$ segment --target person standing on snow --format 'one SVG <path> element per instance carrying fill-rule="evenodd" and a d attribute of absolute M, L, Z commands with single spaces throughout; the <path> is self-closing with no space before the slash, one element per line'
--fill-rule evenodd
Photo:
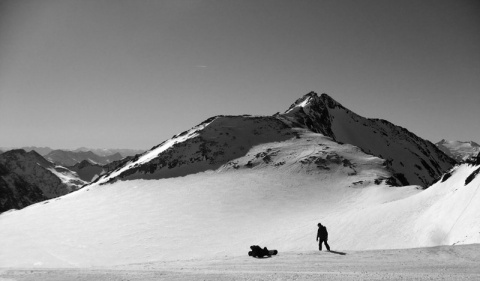
<path fill-rule="evenodd" d="M 318 230 L 317 234 L 316 241 L 319 241 L 319 251 L 322 251 L 322 243 L 324 243 L 328 251 L 330 251 L 330 247 L 327 242 L 328 238 L 328 235 L 327 228 L 320 223 L 318 223 Z"/>

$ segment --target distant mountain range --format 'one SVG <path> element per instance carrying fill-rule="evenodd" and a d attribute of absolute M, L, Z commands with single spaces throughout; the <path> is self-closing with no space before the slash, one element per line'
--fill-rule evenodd
<path fill-rule="evenodd" d="M 49 147 L 42 147 L 31 146 L 27 147 L 15 147 L 11 148 L 5 147 L 0 147 L 0 151 L 5 151 L 15 149 L 22 149 L 28 152 L 33 150 L 40 154 L 40 155 L 45 156 L 55 150 L 69 151 L 76 152 L 86 152 L 90 151 L 99 156 L 105 157 L 113 155 L 119 153 L 123 157 L 132 156 L 143 153 L 146 150 L 134 149 L 102 149 L 90 148 L 82 147 L 74 150 L 64 149 L 53 149 Z"/>
<path fill-rule="evenodd" d="M 102 156 L 104 157 L 113 155 L 118 153 L 119 154 L 123 157 L 134 156 L 141 153 L 145 152 L 145 150 L 135 149 L 99 149 L 82 147 L 74 150 L 72 151 L 77 152 L 86 152 L 90 151 L 96 154 L 97 155 Z"/>
<path fill-rule="evenodd" d="M 48 160 L 56 164 L 64 166 L 72 166 L 85 160 L 89 161 L 90 163 L 100 165 L 104 165 L 124 158 L 120 153 L 116 153 L 112 155 L 106 156 L 100 156 L 90 151 L 83 152 L 79 151 L 80 152 L 59 150 L 55 150 L 43 156 Z"/>
<path fill-rule="evenodd" d="M 466 161 L 468 159 L 477 156 L 480 152 L 480 145 L 475 142 L 471 141 L 448 141 L 444 139 L 439 142 L 435 145 L 446 154 L 457 161 L 460 162 Z"/>

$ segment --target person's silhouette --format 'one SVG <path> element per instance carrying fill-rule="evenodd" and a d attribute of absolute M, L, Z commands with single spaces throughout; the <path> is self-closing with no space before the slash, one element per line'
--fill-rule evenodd
<path fill-rule="evenodd" d="M 328 235 L 327 228 L 320 223 L 318 223 L 318 229 L 317 234 L 316 241 L 319 241 L 319 250 L 322 251 L 322 243 L 324 243 L 328 251 L 330 251 L 330 247 L 327 242 L 328 240 Z"/>

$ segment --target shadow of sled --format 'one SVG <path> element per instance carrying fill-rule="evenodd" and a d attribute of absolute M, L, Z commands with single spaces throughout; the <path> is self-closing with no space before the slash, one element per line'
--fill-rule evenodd
<path fill-rule="evenodd" d="M 340 255 L 346 255 L 346 253 L 342 252 L 334 251 L 330 251 L 328 252 Z"/>

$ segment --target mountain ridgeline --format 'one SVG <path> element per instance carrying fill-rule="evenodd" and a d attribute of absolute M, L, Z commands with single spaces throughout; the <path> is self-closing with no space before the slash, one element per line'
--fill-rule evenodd
<path fill-rule="evenodd" d="M 120 160 L 124 157 L 118 152 L 114 154 L 106 156 L 100 156 L 96 154 L 91 151 L 75 151 L 57 150 L 53 150 L 44 157 L 50 161 L 59 165 L 66 166 L 73 166 L 87 159 L 90 163 L 100 165 L 105 165 L 114 161 Z"/>
<path fill-rule="evenodd" d="M 352 112 L 325 94 L 319 96 L 315 93 L 311 92 L 296 101 L 285 113 L 272 116 L 216 116 L 208 119 L 196 127 L 177 135 L 142 154 L 125 161 L 114 170 L 99 178 L 98 183 L 112 182 L 117 180 L 144 179 L 156 179 L 183 176 L 208 170 L 214 170 L 222 167 L 240 169 L 253 167 L 254 159 L 243 166 L 236 164 L 235 159 L 245 156 L 253 146 L 270 142 L 279 142 L 298 137 L 298 129 L 307 130 L 329 137 L 337 142 L 351 144 L 358 147 L 366 153 L 384 159 L 384 164 L 391 173 L 389 184 L 396 185 L 418 185 L 426 188 L 454 165 L 455 161 L 446 155 L 430 142 L 422 139 L 405 129 L 384 120 L 364 118 Z M 272 167 L 279 163 L 264 161 Z M 270 157 L 267 150 L 261 157 Z"/>
<path fill-rule="evenodd" d="M 441 151 L 432 143 L 417 136 L 406 129 L 381 119 L 370 119 L 362 117 L 349 110 L 324 93 L 320 96 L 312 92 L 297 100 L 285 113 L 280 116 L 290 121 L 293 126 L 301 126 L 306 127 L 313 131 L 326 135 L 338 142 L 347 143 L 357 146 L 367 153 L 385 159 L 387 165 L 400 185 L 406 185 L 413 184 L 427 187 L 457 163 Z"/>

